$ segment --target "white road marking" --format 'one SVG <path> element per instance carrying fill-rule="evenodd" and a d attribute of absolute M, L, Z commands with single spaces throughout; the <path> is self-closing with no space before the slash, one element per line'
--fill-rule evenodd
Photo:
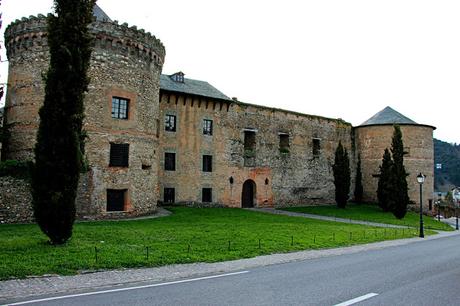
<path fill-rule="evenodd" d="M 49 301 L 64 299 L 78 297 L 95 295 L 109 293 L 119 292 L 140 289 L 156 287 L 185 283 L 203 280 L 213 279 L 218 278 L 248 273 L 250 271 L 242 271 L 238 272 L 230 273 L 225 274 L 215 275 L 190 279 L 181 280 L 154 284 L 132 287 L 115 289 L 84 293 L 62 296 L 46 298 L 27 301 L 19 302 L 11 304 L 3 305 L 4 306 L 22 305 L 35 303 Z"/>
<path fill-rule="evenodd" d="M 336 306 L 347 306 L 352 305 L 365 300 L 369 299 L 378 295 L 377 293 L 371 293 L 364 295 L 344 302 L 343 302 L 339 304 L 333 305 Z"/>

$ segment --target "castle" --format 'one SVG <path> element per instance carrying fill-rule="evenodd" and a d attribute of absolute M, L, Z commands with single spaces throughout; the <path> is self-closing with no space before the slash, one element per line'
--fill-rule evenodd
<path fill-rule="evenodd" d="M 86 145 L 86 157 L 89 163 L 89 171 L 81 176 L 77 204 L 78 218 L 120 218 L 126 216 L 149 214 L 155 211 L 158 203 L 180 203 L 193 205 L 239 207 L 272 207 L 334 203 L 334 189 L 332 167 L 336 147 L 340 141 L 351 153 L 352 189 L 358 154 L 361 158 L 365 201 L 376 201 L 377 175 L 384 149 L 390 146 L 394 123 L 400 125 L 407 154 L 405 158 L 411 200 L 418 204 L 418 187 L 416 176 L 420 171 L 427 176 L 424 188 L 424 207 L 428 207 L 433 191 L 433 126 L 418 124 L 390 108 L 386 108 L 361 125 L 356 127 L 340 119 L 333 119 L 245 103 L 230 98 L 206 82 L 186 78 L 182 72 L 169 75 L 161 74 L 165 56 L 165 48 L 159 40 L 143 30 L 113 21 L 97 5 L 94 10 L 95 17 L 90 29 L 95 38 L 89 73 L 91 81 L 85 100 L 85 114 L 84 129 L 88 134 Z M 38 111 L 44 99 L 44 85 L 42 74 L 47 70 L 49 58 L 45 15 L 16 20 L 6 28 L 5 41 L 9 63 L 8 88 L 5 107 L 4 124 L 10 133 L 9 141 L 3 144 L 2 159 L 31 160 L 39 121 Z"/>

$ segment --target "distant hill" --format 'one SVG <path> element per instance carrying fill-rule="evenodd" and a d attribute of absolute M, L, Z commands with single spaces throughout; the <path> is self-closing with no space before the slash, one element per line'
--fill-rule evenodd
<path fill-rule="evenodd" d="M 460 186 L 460 144 L 451 144 L 440 140 L 434 139 L 434 149 L 435 171 L 435 191 L 447 191 L 452 188 L 456 186 Z M 442 169 L 436 169 L 436 164 L 442 164 Z"/>

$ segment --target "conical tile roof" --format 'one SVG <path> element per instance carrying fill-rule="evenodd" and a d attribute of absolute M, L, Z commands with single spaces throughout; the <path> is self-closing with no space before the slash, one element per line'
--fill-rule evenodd
<path fill-rule="evenodd" d="M 110 17 L 96 4 L 95 3 L 93 10 L 93 16 L 95 16 L 97 21 L 111 21 Z"/>
<path fill-rule="evenodd" d="M 392 108 L 388 106 L 382 110 L 360 125 L 361 126 L 373 125 L 396 124 L 417 124 L 416 122 L 398 112 Z"/>

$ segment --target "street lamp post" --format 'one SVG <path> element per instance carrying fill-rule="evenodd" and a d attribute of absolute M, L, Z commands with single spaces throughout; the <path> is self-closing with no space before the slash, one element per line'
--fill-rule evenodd
<path fill-rule="evenodd" d="M 419 173 L 418 177 L 417 175 L 417 180 L 420 186 L 420 231 L 419 236 L 420 238 L 424 238 L 423 222 L 423 218 L 422 193 L 422 186 L 425 180 L 425 176 L 421 173 Z"/>
<path fill-rule="evenodd" d="M 438 221 L 440 221 L 440 209 L 441 197 L 442 195 L 440 191 L 438 194 L 438 208 L 437 206 L 438 214 Z"/>
<path fill-rule="evenodd" d="M 459 230 L 459 225 L 458 214 L 458 210 L 459 202 L 458 200 L 455 206 L 456 222 L 456 230 Z"/>

